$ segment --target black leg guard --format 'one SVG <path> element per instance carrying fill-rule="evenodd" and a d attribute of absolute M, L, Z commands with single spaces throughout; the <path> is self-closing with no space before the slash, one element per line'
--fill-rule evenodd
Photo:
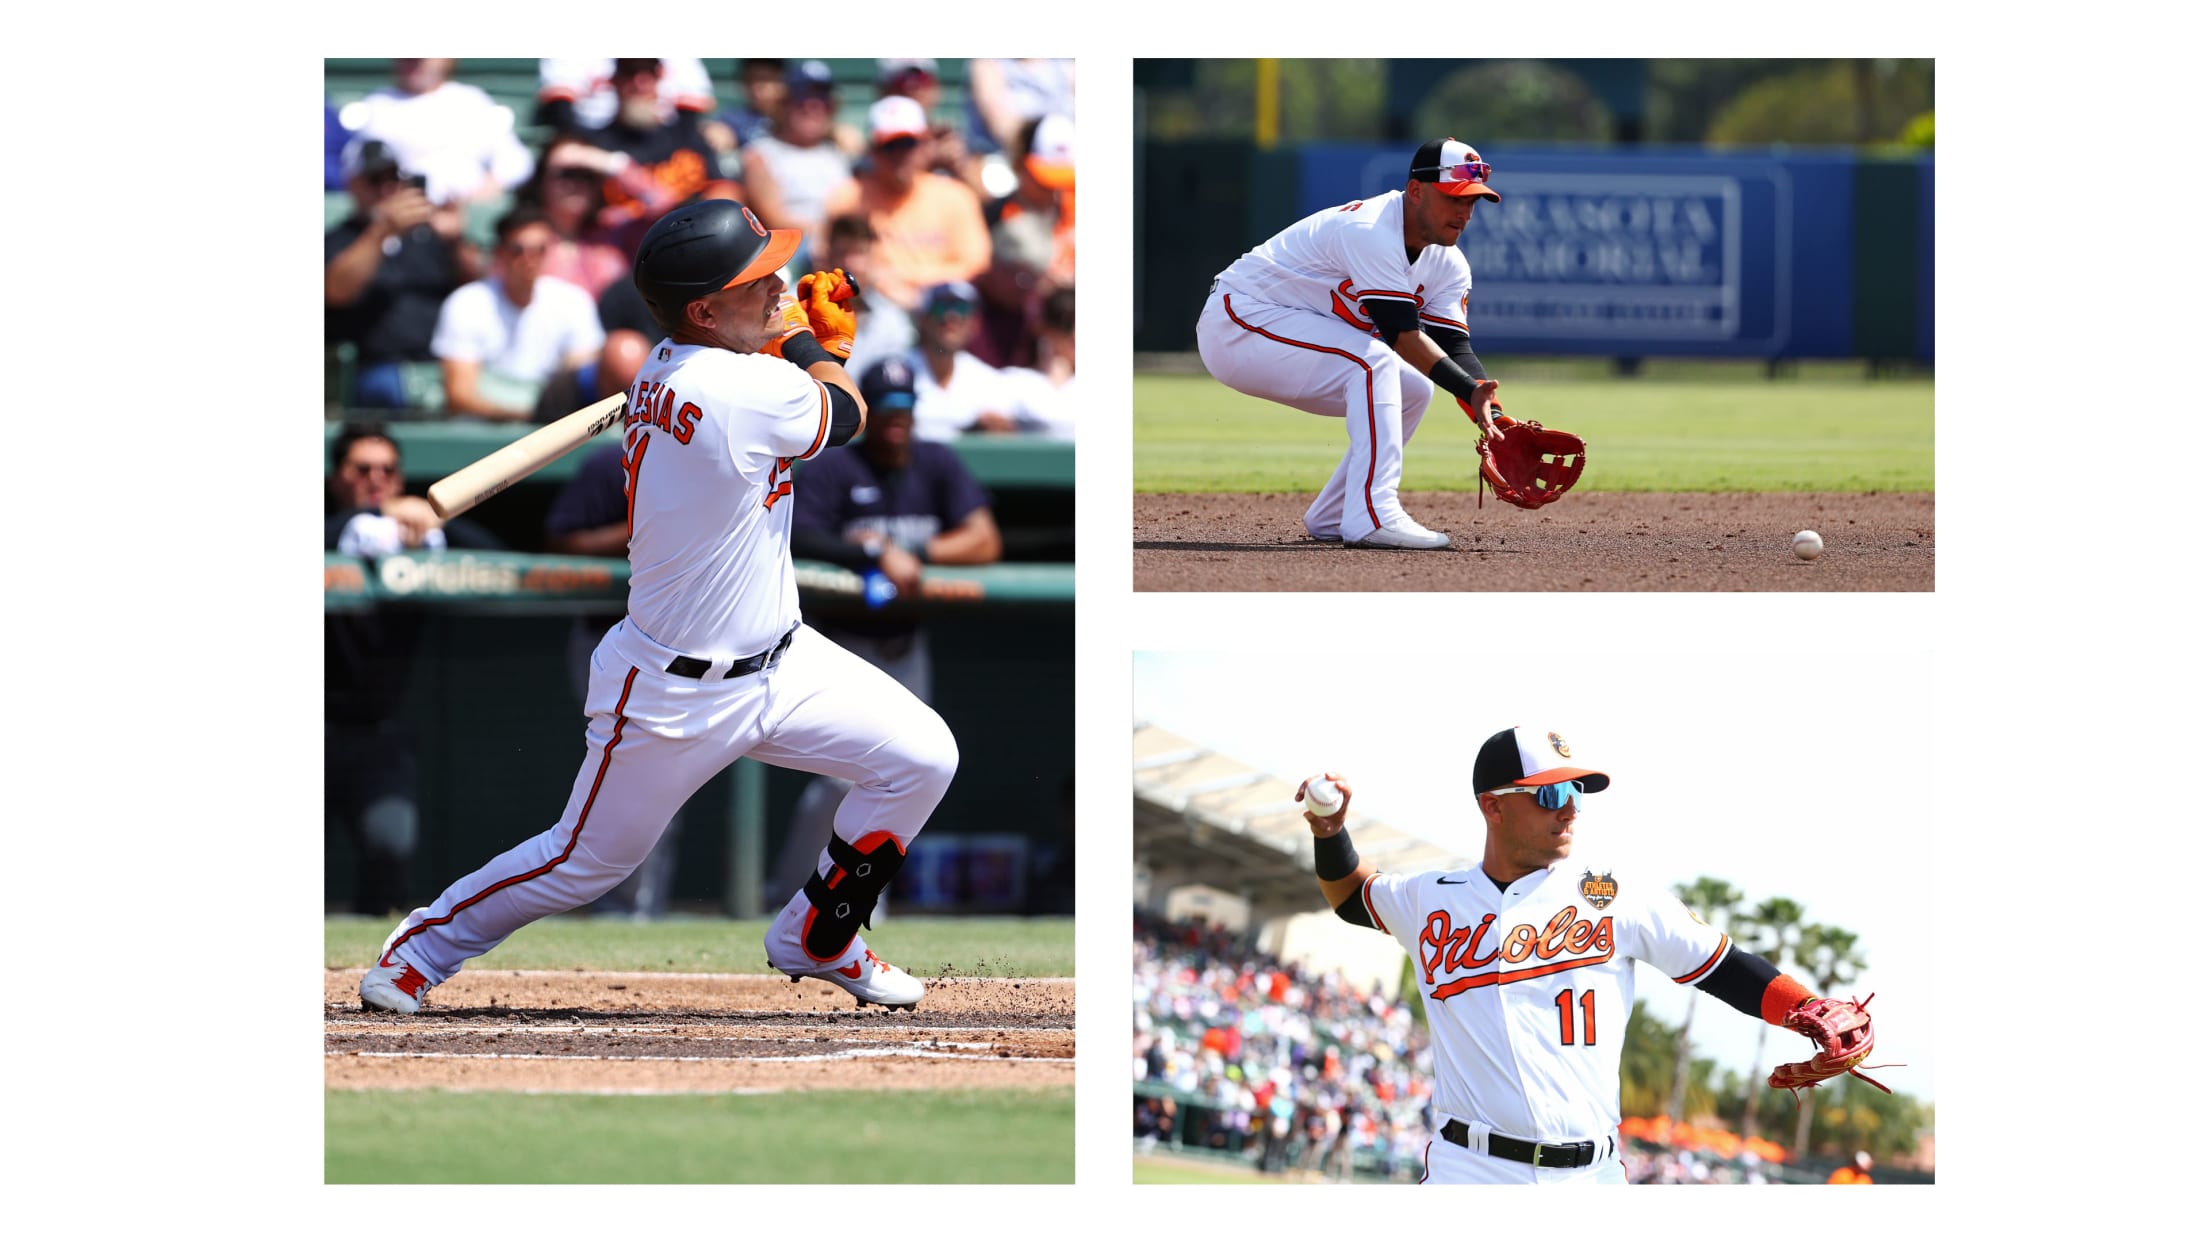
<path fill-rule="evenodd" d="M 803 937 L 804 950 L 816 961 L 829 961 L 844 955 L 861 925 L 871 927 L 870 918 L 879 898 L 904 861 L 904 850 L 888 832 L 875 832 L 855 845 L 833 836 L 826 847 L 832 864 L 827 875 L 815 875 L 806 882 L 803 890 L 815 908 L 806 921 Z"/>

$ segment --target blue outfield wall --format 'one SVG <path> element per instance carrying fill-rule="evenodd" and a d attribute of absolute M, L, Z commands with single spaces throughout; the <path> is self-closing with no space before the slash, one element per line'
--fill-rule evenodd
<path fill-rule="evenodd" d="M 1849 153 L 1711 154 L 1692 147 L 1612 152 L 1497 146 L 1485 149 L 1502 202 L 1481 204 L 1461 241 L 1474 278 L 1467 313 L 1477 348 L 1509 353 L 1766 357 L 1854 357 L 1865 352 L 1856 346 L 1857 245 L 1855 209 L 1857 157 Z M 1309 144 L 1299 149 L 1299 216 L 1402 185 L 1407 167 L 1400 148 L 1361 144 Z M 1919 159 L 1918 220 L 1897 220 L 1880 244 L 1912 246 L 1917 357 L 1931 359 L 1931 160 Z"/>

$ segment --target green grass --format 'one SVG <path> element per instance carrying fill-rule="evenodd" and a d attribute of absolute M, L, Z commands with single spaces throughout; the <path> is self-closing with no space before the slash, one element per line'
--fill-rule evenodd
<path fill-rule="evenodd" d="M 1502 399 L 1509 414 L 1579 434 L 1589 441 L 1589 465 L 1580 488 L 1609 491 L 1928 491 L 1934 488 L 1933 384 L 1930 379 L 1655 380 L 1530 378 L 1518 383 L 1503 375 Z M 1136 375 L 1134 468 L 1136 492 L 1313 492 L 1321 485 L 1347 445 L 1343 423 L 1242 395 L 1206 376 Z M 1436 397 L 1406 455 L 1404 490 L 1474 490 L 1477 478 L 1476 432 L 1446 394 Z"/>
<path fill-rule="evenodd" d="M 1204 1157 L 1161 1158 L 1136 1155 L 1133 1164 L 1133 1184 L 1201 1185 L 1224 1184 L 1285 1184 L 1282 1177 L 1258 1173 L 1247 1161 L 1238 1164 Z"/>
<path fill-rule="evenodd" d="M 647 1097 L 417 1092 L 325 1092 L 325 1180 L 330 1183 L 695 1183 L 1072 1182 L 1074 1093 L 1063 1088 L 1044 1091 L 847 1092 Z"/>
<path fill-rule="evenodd" d="M 763 943 L 767 922 L 677 916 L 646 924 L 563 915 L 528 925 L 490 953 L 469 963 L 468 968 L 646 971 L 765 974 Z M 1074 974 L 1074 939 L 1072 918 L 946 918 L 892 914 L 866 934 L 868 944 L 883 957 L 923 976 L 934 975 L 948 965 L 952 974 L 992 977 L 1067 977 Z M 325 967 L 363 968 L 371 962 L 396 921 L 332 915 L 325 923 Z"/>

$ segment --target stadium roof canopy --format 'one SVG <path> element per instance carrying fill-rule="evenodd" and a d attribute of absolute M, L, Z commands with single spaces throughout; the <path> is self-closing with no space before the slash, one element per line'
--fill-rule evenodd
<path fill-rule="evenodd" d="M 1323 903 L 1313 874 L 1312 837 L 1293 794 L 1306 772 L 1285 778 L 1230 758 L 1165 730 L 1137 721 L 1133 732 L 1134 860 L 1150 872 L 1152 899 L 1162 907 L 1162 896 L 1183 884 L 1200 883 L 1249 900 L 1255 922 L 1321 908 Z M 1459 850 L 1445 849 L 1407 831 L 1359 814 L 1352 808 L 1348 823 L 1361 859 L 1387 871 L 1461 869 L 1476 861 Z"/>

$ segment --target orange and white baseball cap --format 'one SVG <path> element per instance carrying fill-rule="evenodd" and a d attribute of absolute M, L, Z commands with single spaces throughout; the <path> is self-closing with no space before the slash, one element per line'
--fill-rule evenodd
<path fill-rule="evenodd" d="M 1518 727 L 1497 732 L 1484 742 L 1475 760 L 1474 783 L 1476 793 L 1485 793 L 1508 787 L 1534 787 L 1574 780 L 1581 781 L 1584 791 L 1591 794 L 1606 789 L 1611 780 L 1606 773 L 1575 765 L 1569 744 L 1556 732 Z"/>
<path fill-rule="evenodd" d="M 868 110 L 870 141 L 876 146 L 902 137 L 923 138 L 930 134 L 931 128 L 924 109 L 917 101 L 906 96 L 892 95 L 878 99 Z"/>
<path fill-rule="evenodd" d="M 1409 180 L 1434 183 L 1442 193 L 1455 197 L 1477 196 L 1500 201 L 1500 194 L 1486 184 L 1492 170 L 1475 149 L 1451 137 L 1426 143 L 1414 155 L 1409 174 Z"/>
<path fill-rule="evenodd" d="M 1036 124 L 1025 161 L 1026 170 L 1039 182 L 1050 189 L 1061 190 L 1072 189 L 1075 185 L 1075 131 L 1072 119 L 1055 113 L 1041 118 Z"/>

